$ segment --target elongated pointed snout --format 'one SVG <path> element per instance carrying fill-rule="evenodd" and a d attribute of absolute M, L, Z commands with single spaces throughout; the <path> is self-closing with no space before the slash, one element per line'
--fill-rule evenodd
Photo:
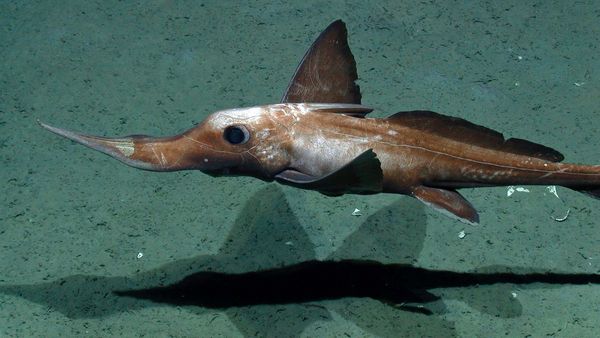
<path fill-rule="evenodd" d="M 195 139 L 189 136 L 189 131 L 172 137 L 152 137 L 141 135 L 133 135 L 120 138 L 107 138 L 82 134 L 48 125 L 39 121 L 38 122 L 42 127 L 54 133 L 106 154 L 132 167 L 145 170 L 158 171 L 199 170 L 209 172 L 226 168 L 239 161 L 240 155 L 216 150 L 211 146 L 200 140 Z"/>

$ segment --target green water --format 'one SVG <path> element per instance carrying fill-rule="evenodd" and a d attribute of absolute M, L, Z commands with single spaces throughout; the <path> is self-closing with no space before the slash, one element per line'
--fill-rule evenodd
<path fill-rule="evenodd" d="M 481 2 L 307 1 L 294 5 L 263 1 L 164 1 L 3 1 L 0 6 L 0 184 L 0 336 L 17 337 L 99 336 L 256 337 L 540 336 L 595 337 L 600 329 L 600 286 L 598 280 L 600 249 L 600 203 L 582 194 L 559 188 L 560 201 L 542 186 L 508 196 L 506 187 L 462 191 L 480 212 L 481 224 L 472 226 L 448 218 L 408 197 L 392 195 L 328 197 L 249 178 L 213 178 L 198 172 L 156 173 L 135 170 L 107 157 L 42 130 L 35 119 L 62 127 L 107 136 L 135 134 L 169 135 L 184 131 L 215 110 L 278 102 L 300 58 L 319 32 L 335 19 L 343 19 L 348 26 L 350 46 L 356 58 L 364 104 L 375 107 L 378 118 L 403 110 L 425 109 L 460 117 L 503 132 L 508 137 L 526 138 L 562 151 L 568 162 L 600 163 L 596 133 L 600 127 L 600 60 L 600 7 L 597 2 L 529 1 Z M 188 276 L 188 280 L 158 302 L 116 295 L 115 291 L 147 289 L 177 283 Z M 409 296 L 425 296 L 429 298 L 410 302 Z M 492 276 L 487 285 L 478 273 Z M 564 222 L 554 221 L 570 210 Z M 551 280 L 535 273 L 554 274 Z M 351 215 L 357 207 L 363 216 Z"/>

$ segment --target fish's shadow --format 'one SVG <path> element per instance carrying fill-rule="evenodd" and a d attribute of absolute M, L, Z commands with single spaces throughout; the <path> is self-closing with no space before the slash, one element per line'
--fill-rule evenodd
<path fill-rule="evenodd" d="M 277 185 L 269 185 L 255 195 L 238 216 L 225 242 L 217 254 L 199 256 L 170 263 L 159 268 L 127 277 L 111 277 L 80 275 L 70 276 L 51 282 L 32 285 L 0 285 L 0 293 L 19 296 L 58 311 L 71 318 L 99 317 L 158 305 L 162 303 L 185 306 L 191 312 L 204 313 L 220 309 L 244 334 L 265 336 L 298 335 L 313 322 L 332 319 L 332 310 L 364 329 L 380 336 L 397 336 L 400 331 L 408 334 L 425 333 L 434 328 L 443 333 L 454 333 L 453 323 L 441 318 L 445 310 L 443 300 L 456 297 L 482 312 L 501 317 L 515 317 L 521 315 L 522 307 L 518 300 L 510 295 L 510 284 L 522 285 L 536 283 L 536 287 L 548 287 L 552 284 L 575 284 L 600 283 L 600 276 L 584 274 L 548 274 L 523 271 L 515 273 L 506 267 L 488 267 L 489 273 L 480 271 L 460 273 L 425 269 L 412 266 L 421 251 L 425 235 L 426 216 L 420 202 L 405 198 L 381 209 L 367 218 L 355 232 L 346 238 L 342 245 L 325 260 L 317 261 L 313 243 L 287 203 L 285 195 Z M 461 292 L 447 292 L 448 287 Z M 392 252 L 380 248 L 395 248 Z"/>

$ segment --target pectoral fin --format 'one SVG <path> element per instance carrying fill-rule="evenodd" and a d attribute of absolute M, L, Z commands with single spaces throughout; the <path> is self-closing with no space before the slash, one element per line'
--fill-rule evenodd
<path fill-rule="evenodd" d="M 316 190 L 326 195 L 333 196 L 341 195 L 345 193 L 366 194 L 371 194 L 381 192 L 382 188 L 383 175 L 380 162 L 371 148 L 358 156 L 353 160 L 339 169 L 326 175 L 319 177 L 308 175 L 295 170 L 286 170 L 275 176 L 275 179 L 280 183 L 304 189 Z"/>
<path fill-rule="evenodd" d="M 477 212 L 471 204 L 464 197 L 454 190 L 435 188 L 423 186 L 417 186 L 412 192 L 413 196 L 424 203 L 433 207 L 437 210 L 455 217 L 464 222 L 473 224 L 479 222 L 479 217 Z"/>

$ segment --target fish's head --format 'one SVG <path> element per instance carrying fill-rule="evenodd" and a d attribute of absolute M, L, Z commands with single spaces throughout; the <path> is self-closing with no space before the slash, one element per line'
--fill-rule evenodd
<path fill-rule="evenodd" d="M 206 149 L 194 155 L 194 163 L 201 162 L 201 166 L 197 168 L 213 176 L 226 175 L 247 175 L 269 180 L 288 166 L 290 162 L 289 154 L 290 138 L 287 127 L 290 121 L 287 109 L 284 105 L 277 104 L 273 105 L 232 109 L 215 112 L 206 118 L 202 123 L 182 134 L 182 136 Z M 210 153 L 210 157 L 205 155 Z"/>
<path fill-rule="evenodd" d="M 270 180 L 290 164 L 288 146 L 290 138 L 285 129 L 290 117 L 284 104 L 266 106 L 234 109 L 219 111 L 212 114 L 196 126 L 180 134 L 169 137 L 153 137 L 142 135 L 134 135 L 117 138 L 109 138 L 86 135 L 54 127 L 40 122 L 41 126 L 50 131 L 113 157 L 130 166 L 141 169 L 155 171 L 199 170 L 214 176 L 227 175 L 245 175 Z"/>

